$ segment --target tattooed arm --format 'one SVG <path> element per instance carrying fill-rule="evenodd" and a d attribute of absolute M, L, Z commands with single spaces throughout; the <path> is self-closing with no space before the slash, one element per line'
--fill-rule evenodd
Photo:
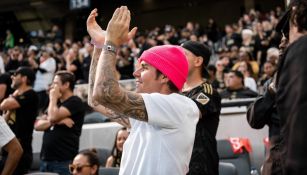
<path fill-rule="evenodd" d="M 98 103 L 119 114 L 123 114 L 124 116 L 128 116 L 135 119 L 144 121 L 148 121 L 147 113 L 143 99 L 141 95 L 133 92 L 129 92 L 121 88 L 116 78 L 116 71 L 115 67 L 116 61 L 116 54 L 110 51 L 106 50 L 102 52 L 98 61 L 98 65 L 94 84 L 93 95 L 94 100 L 98 102 Z M 129 39 L 129 33 L 136 33 L 136 28 L 132 29 L 131 32 L 128 32 L 130 21 L 130 13 L 127 7 L 121 7 L 114 12 L 113 16 L 108 25 L 106 35 L 106 44 L 111 45 L 115 47 L 119 47 L 123 43 Z"/>
<path fill-rule="evenodd" d="M 89 77 L 88 99 L 88 104 L 96 111 L 101 113 L 112 120 L 113 121 L 117 122 L 122 125 L 130 129 L 130 125 L 128 117 L 121 115 L 117 114 L 111 110 L 101 105 L 94 101 L 92 97 L 93 95 L 93 90 L 95 79 L 97 65 L 102 49 L 100 49 L 96 47 L 94 47 L 91 63 Z M 98 14 L 97 13 L 97 9 L 94 9 L 90 14 L 87 20 L 87 28 L 88 32 L 92 38 L 93 39 L 95 39 L 96 44 L 102 45 L 104 42 L 105 37 L 103 32 L 104 32 L 101 28 L 97 23 L 95 19 L 95 18 Z"/>
<path fill-rule="evenodd" d="M 127 117 L 123 115 L 117 114 L 111 110 L 99 104 L 95 101 L 94 101 L 92 97 L 93 95 L 93 91 L 94 83 L 96 72 L 97 65 L 100 53 L 101 53 L 101 49 L 95 48 L 94 47 L 94 51 L 90 68 L 89 80 L 88 97 L 88 104 L 96 111 L 101 113 L 112 120 L 113 121 L 117 122 L 122 125 L 128 128 L 130 128 L 130 123 L 128 117 Z"/>

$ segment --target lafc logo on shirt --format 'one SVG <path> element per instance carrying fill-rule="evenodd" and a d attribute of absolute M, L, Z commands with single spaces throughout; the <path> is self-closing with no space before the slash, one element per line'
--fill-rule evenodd
<path fill-rule="evenodd" d="M 197 101 L 203 105 L 207 104 L 210 100 L 204 93 L 201 93 L 197 96 L 196 101 Z"/>

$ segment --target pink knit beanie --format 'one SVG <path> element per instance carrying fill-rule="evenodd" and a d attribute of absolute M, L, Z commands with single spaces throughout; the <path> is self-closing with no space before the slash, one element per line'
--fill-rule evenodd
<path fill-rule="evenodd" d="M 164 45 L 162 46 L 156 46 L 144 51 L 140 57 L 139 62 L 144 61 L 157 69 L 163 74 L 169 78 L 180 91 L 186 81 L 188 74 L 188 64 L 187 59 L 182 48 L 178 46 L 168 45 Z"/>

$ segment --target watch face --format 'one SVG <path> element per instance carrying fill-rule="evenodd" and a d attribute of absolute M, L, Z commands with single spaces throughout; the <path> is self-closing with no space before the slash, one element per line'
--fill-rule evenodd
<path fill-rule="evenodd" d="M 104 49 L 108 51 L 110 51 L 116 53 L 117 51 L 117 50 L 114 46 L 110 45 L 105 45 Z"/>

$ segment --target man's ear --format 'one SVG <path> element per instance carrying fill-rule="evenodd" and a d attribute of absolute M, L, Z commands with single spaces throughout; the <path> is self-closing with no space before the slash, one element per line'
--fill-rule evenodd
<path fill-rule="evenodd" d="M 69 88 L 70 84 L 71 83 L 67 82 L 63 84 L 65 88 Z"/>
<path fill-rule="evenodd" d="M 199 67 L 202 66 L 203 62 L 204 62 L 204 58 L 200 56 L 197 56 L 194 63 L 195 63 L 195 67 Z"/>
<path fill-rule="evenodd" d="M 169 81 L 168 77 L 162 74 L 161 75 L 161 83 L 163 84 L 168 82 Z"/>

